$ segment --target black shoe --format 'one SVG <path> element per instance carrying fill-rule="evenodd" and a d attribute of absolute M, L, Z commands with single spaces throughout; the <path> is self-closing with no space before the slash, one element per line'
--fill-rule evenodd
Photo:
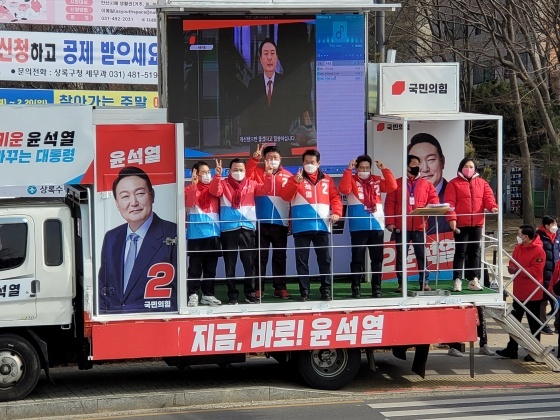
<path fill-rule="evenodd" d="M 229 299 L 229 305 L 238 305 L 238 300 L 236 299 Z"/>
<path fill-rule="evenodd" d="M 309 299 L 309 294 L 307 293 L 301 293 L 301 295 L 300 300 L 303 301 L 308 301 Z"/>
<path fill-rule="evenodd" d="M 516 359 L 518 358 L 518 353 L 510 350 L 506 349 L 500 350 L 496 350 L 496 352 L 495 353 L 503 358 Z"/>
<path fill-rule="evenodd" d="M 373 289 L 372 296 L 374 298 L 381 298 L 382 296 L 381 290 L 377 289 L 375 289 L 374 291 Z"/>
<path fill-rule="evenodd" d="M 543 334 L 549 335 L 553 335 L 554 333 L 551 328 L 548 325 L 544 327 L 541 332 Z"/>
<path fill-rule="evenodd" d="M 353 288 L 352 291 L 352 298 L 359 299 L 361 297 L 360 290 L 359 288 Z"/>
<path fill-rule="evenodd" d="M 324 291 L 326 292 L 321 293 L 321 300 L 326 301 L 330 301 L 331 299 L 331 295 L 329 291 Z"/>
<path fill-rule="evenodd" d="M 251 304 L 260 302 L 259 301 L 259 298 L 257 298 L 255 293 L 250 294 L 246 295 L 245 300 L 247 303 L 251 303 Z"/>

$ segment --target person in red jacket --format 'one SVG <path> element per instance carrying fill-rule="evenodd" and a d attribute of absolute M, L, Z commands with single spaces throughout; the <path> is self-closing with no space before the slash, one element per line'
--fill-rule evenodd
<path fill-rule="evenodd" d="M 407 158 L 407 175 L 406 179 L 407 197 L 406 209 L 407 214 L 418 208 L 422 208 L 430 204 L 439 204 L 439 198 L 433 185 L 419 176 L 420 168 L 420 158 L 410 154 Z M 401 177 L 397 181 L 397 189 L 387 195 L 385 205 L 387 229 L 392 232 L 391 239 L 395 241 L 396 249 L 396 266 L 398 285 L 397 291 L 402 293 L 402 242 L 403 238 L 402 231 L 402 194 L 405 178 Z M 412 242 L 418 266 L 420 290 L 429 291 L 429 273 L 425 271 L 425 232 L 427 221 L 422 217 L 409 216 L 406 220 L 406 244 Z"/>
<path fill-rule="evenodd" d="M 377 298 L 382 297 L 381 288 L 381 283 L 383 256 L 383 246 L 385 222 L 381 197 L 381 193 L 388 193 L 397 189 L 396 181 L 391 171 L 380 161 L 375 161 L 377 167 L 382 173 L 383 177 L 372 174 L 372 158 L 367 155 L 360 155 L 356 160 L 352 160 L 344 173 L 339 186 L 339 191 L 347 196 L 347 215 L 349 219 L 349 229 L 351 237 L 352 255 L 350 266 L 352 274 L 352 282 L 351 289 L 353 298 L 360 298 L 360 285 L 364 274 L 366 250 L 368 250 L 371 262 L 371 273 L 372 297 Z M 357 174 L 351 174 L 355 167 Z"/>
<path fill-rule="evenodd" d="M 320 170 L 320 152 L 313 149 L 307 149 L 302 156 L 304 171 L 300 169 L 295 176 L 291 177 L 281 194 L 282 198 L 291 202 L 292 216 L 292 229 L 294 240 L 296 263 L 296 269 L 299 276 L 299 285 L 302 302 L 309 300 L 310 282 L 308 259 L 312 243 L 316 254 L 321 280 L 320 292 L 322 300 L 331 300 L 332 275 L 329 245 L 329 236 L 332 224 L 336 223 L 341 216 L 343 207 L 340 195 L 334 184 L 334 180 Z"/>
<path fill-rule="evenodd" d="M 464 265 L 469 290 L 479 291 L 484 289 L 479 283 L 481 262 L 480 249 L 480 243 L 482 236 L 482 228 L 485 219 L 484 214 L 485 209 L 494 213 L 498 213 L 498 207 L 492 191 L 488 183 L 479 176 L 476 163 L 472 158 L 466 157 L 460 162 L 457 173 L 457 177 L 448 182 L 444 196 L 444 202 L 449 204 L 451 209 L 447 214 L 449 224 L 454 233 L 455 249 L 453 264 L 454 274 L 453 273 L 454 282 L 453 291 L 462 291 L 461 273 Z"/>
<path fill-rule="evenodd" d="M 286 287 L 286 272 L 287 246 L 290 211 L 290 203 L 280 198 L 280 193 L 293 174 L 282 167 L 280 149 L 276 146 L 268 146 L 263 149 L 259 145 L 246 165 L 247 177 L 256 180 L 260 183 L 264 183 L 265 173 L 264 165 L 259 166 L 260 158 L 264 155 L 264 160 L 272 165 L 273 189 L 268 195 L 258 191 L 255 197 L 256 215 L 258 222 L 257 235 L 260 258 L 260 269 L 261 283 L 255 294 L 260 298 L 264 293 L 264 285 L 269 257 L 269 249 L 272 245 L 272 271 L 274 291 L 273 296 L 282 299 L 291 299 Z"/>
<path fill-rule="evenodd" d="M 238 305 L 239 292 L 236 287 L 235 283 L 238 254 L 244 269 L 244 286 L 245 302 L 250 303 L 255 303 L 259 301 L 254 289 L 255 258 L 256 254 L 255 243 L 256 216 L 255 203 L 255 197 L 257 193 L 269 194 L 272 190 L 272 167 L 269 162 L 265 162 L 265 178 L 262 184 L 252 179 L 247 179 L 244 161 L 238 158 L 233 158 L 229 166 L 229 175 L 223 180 L 222 175 L 222 167 L 221 160 L 216 160 L 215 175 L 211 181 L 208 190 L 211 195 L 220 198 L 220 220 L 221 240 L 228 293 L 229 305 Z"/>
<path fill-rule="evenodd" d="M 531 333 L 534 334 L 540 327 L 539 315 L 540 309 L 540 302 L 543 297 L 543 292 L 541 287 L 543 284 L 543 273 L 546 257 L 542 244 L 533 227 L 529 225 L 521 225 L 518 231 L 517 240 L 518 244 L 515 248 L 513 254 L 508 266 L 508 273 L 517 275 L 513 281 L 513 296 L 521 302 L 524 306 L 518 303 L 514 299 L 512 314 L 518 321 L 520 321 L 527 310 L 527 319 Z M 505 358 L 518 359 L 518 344 L 510 335 L 510 339 L 505 349 L 495 351 L 498 355 Z M 527 355 L 524 360 L 529 361 L 533 360 L 531 356 Z M 535 338 L 540 341 L 540 332 Z"/>

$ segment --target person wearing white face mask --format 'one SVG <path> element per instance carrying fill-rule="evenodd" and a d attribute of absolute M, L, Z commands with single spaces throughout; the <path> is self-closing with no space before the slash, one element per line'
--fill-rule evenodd
<path fill-rule="evenodd" d="M 320 152 L 314 149 L 307 149 L 302 156 L 304 171 L 300 169 L 296 175 L 291 177 L 285 188 L 281 191 L 281 196 L 287 201 L 291 201 L 292 211 L 292 228 L 294 239 L 296 262 L 296 269 L 299 276 L 299 283 L 301 300 L 305 301 L 310 299 L 309 254 L 312 243 L 316 256 L 320 274 L 321 284 L 320 288 L 321 300 L 328 301 L 332 299 L 331 290 L 332 284 L 331 257 L 329 247 L 329 236 L 332 224 L 337 222 L 342 214 L 342 201 L 331 177 L 323 173 L 320 169 Z"/>
<path fill-rule="evenodd" d="M 218 259 L 221 254 L 219 216 L 219 199 L 209 193 L 209 187 L 211 176 L 210 168 L 206 162 L 200 161 L 193 165 L 192 170 L 191 185 L 185 188 L 185 204 L 187 215 L 187 253 L 189 260 L 187 275 L 188 306 L 198 306 L 199 293 L 202 288 L 202 297 L 199 303 L 213 306 L 221 305 L 221 301 L 214 296 L 214 282 Z"/>
<path fill-rule="evenodd" d="M 539 227 L 536 232 L 541 240 L 546 257 L 545 265 L 543 273 L 543 285 L 548 289 L 554 270 L 555 265 L 554 246 L 558 229 L 557 220 L 551 216 L 544 216 L 542 219 L 542 223 Z M 546 308 L 549 301 L 550 301 L 552 307 L 554 307 L 555 302 L 546 294 L 541 302 L 540 317 L 541 322 L 546 322 Z M 553 332 L 550 326 L 546 325 L 541 333 L 551 335 Z"/>
<path fill-rule="evenodd" d="M 527 314 L 527 320 L 531 333 L 535 334 L 540 327 L 538 320 L 540 307 L 540 302 L 543 297 L 543 292 L 538 285 L 543 283 L 543 271 L 546 257 L 539 237 L 537 236 L 533 227 L 529 225 L 521 225 L 518 230 L 517 240 L 518 244 L 513 251 L 512 259 L 508 265 L 508 270 L 509 274 L 517 274 L 513 281 L 513 295 L 520 301 L 524 303 L 526 310 L 520 304 L 514 300 L 512 314 L 520 323 L 526 311 L 531 312 L 534 316 Z M 518 343 L 511 335 L 506 348 L 502 350 L 497 350 L 496 354 L 504 358 L 518 359 Z M 527 361 L 533 361 L 531 356 L 527 355 L 524 360 Z M 540 333 L 534 337 L 540 341 Z M 533 277 L 538 283 L 536 284 L 531 277 Z M 519 267 L 523 267 L 522 271 Z"/>
<path fill-rule="evenodd" d="M 468 290 L 480 291 L 484 288 L 479 284 L 481 263 L 480 256 L 480 243 L 482 236 L 482 228 L 485 220 L 484 211 L 487 210 L 497 214 L 498 208 L 494 195 L 488 183 L 478 175 L 475 160 L 467 157 L 460 162 L 457 173 L 457 177 L 448 182 L 444 197 L 444 202 L 449 203 L 451 209 L 446 216 L 450 226 L 454 233 L 455 247 L 455 252 L 453 261 L 454 277 L 453 291 L 462 292 L 462 271 L 464 266 L 465 276 L 468 281 Z"/>
<path fill-rule="evenodd" d="M 371 174 L 372 160 L 368 155 L 361 155 L 356 160 L 352 160 L 344 173 L 339 186 L 339 192 L 346 195 L 348 205 L 347 210 L 352 249 L 352 259 L 350 265 L 352 276 L 351 292 L 353 298 L 361 298 L 360 290 L 361 282 L 364 275 L 366 248 L 369 252 L 371 263 L 372 281 L 372 297 L 377 298 L 382 297 L 381 290 L 381 282 L 383 255 L 383 243 L 385 223 L 381 197 L 381 193 L 389 193 L 397 190 L 397 184 L 392 172 L 379 161 L 375 161 L 377 168 L 381 170 L 383 177 Z M 351 173 L 356 168 L 356 174 Z"/>
<path fill-rule="evenodd" d="M 290 203 L 281 198 L 280 193 L 287 183 L 292 174 L 281 166 L 281 156 L 280 149 L 276 146 L 268 146 L 263 148 L 259 145 L 247 165 L 247 177 L 255 179 L 260 183 L 264 183 L 265 171 L 264 165 L 259 166 L 261 156 L 272 165 L 273 189 L 268 195 L 258 191 L 255 198 L 257 220 L 259 221 L 257 234 L 260 257 L 259 263 L 261 283 L 256 292 L 257 298 L 264 294 L 264 283 L 269 256 L 269 249 L 272 245 L 272 271 L 274 291 L 274 296 L 281 299 L 287 299 L 291 297 L 286 288 L 286 269 L 288 230 L 290 211 Z"/>
<path fill-rule="evenodd" d="M 245 162 L 239 158 L 235 158 L 229 164 L 229 176 L 222 180 L 222 167 L 221 160 L 216 160 L 215 175 L 209 185 L 209 193 L 220 198 L 220 219 L 221 241 L 227 281 L 229 304 L 234 305 L 238 304 L 239 293 L 235 285 L 236 267 L 237 259 L 239 254 L 244 270 L 244 294 L 246 303 L 256 303 L 260 300 L 256 295 L 254 287 L 255 261 L 256 252 L 255 245 L 256 213 L 255 206 L 255 197 L 257 193 L 268 194 L 272 191 L 272 166 L 270 162 L 265 162 L 265 174 L 263 183 L 246 177 Z"/>

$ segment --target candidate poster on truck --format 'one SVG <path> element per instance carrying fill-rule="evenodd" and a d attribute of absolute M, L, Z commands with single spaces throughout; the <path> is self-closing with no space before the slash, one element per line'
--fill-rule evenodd
<path fill-rule="evenodd" d="M 420 160 L 420 177 L 432 183 L 439 197 L 440 203 L 444 202 L 443 198 L 448 181 L 457 176 L 457 168 L 464 155 L 464 121 L 419 122 L 410 122 L 408 127 L 407 148 L 407 154 L 417 156 Z M 426 262 L 426 271 L 433 271 L 432 279 L 437 275 L 439 279 L 451 279 L 453 259 L 455 248 L 453 234 L 444 216 L 430 216 L 427 221 L 425 258 Z M 373 158 L 383 161 L 387 167 L 391 169 L 396 178 L 402 177 L 402 141 L 403 129 L 402 124 L 391 123 L 373 120 Z M 392 241 L 390 246 L 386 246 L 383 270 L 385 279 L 395 278 L 396 266 L 396 250 Z M 417 265 L 414 252 L 410 252 L 406 261 L 408 272 L 415 272 Z"/>
<path fill-rule="evenodd" d="M 145 124 L 139 125 L 97 125 L 96 130 L 96 169 L 95 173 L 96 199 L 103 210 L 96 215 L 96 225 L 101 228 L 95 231 L 96 248 L 97 300 L 98 314 L 125 314 L 151 312 L 177 312 L 177 184 L 175 138 L 175 126 L 171 124 Z"/>

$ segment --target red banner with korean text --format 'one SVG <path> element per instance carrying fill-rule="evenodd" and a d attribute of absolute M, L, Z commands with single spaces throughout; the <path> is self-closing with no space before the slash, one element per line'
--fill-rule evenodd
<path fill-rule="evenodd" d="M 96 158 L 96 192 L 111 191 L 113 181 L 121 169 L 127 166 L 136 166 L 150 174 L 150 178 L 153 185 L 171 184 L 176 182 L 175 143 L 175 124 L 148 124 L 144 125 L 97 125 Z"/>
<path fill-rule="evenodd" d="M 476 340 L 477 311 L 475 307 L 448 307 L 444 308 L 426 308 L 405 310 L 381 309 L 351 313 L 324 313 L 292 315 L 288 317 L 281 315 L 274 315 L 230 318 L 180 319 L 163 321 L 115 322 L 92 325 L 94 360 L 130 358 L 158 357 L 300 350 L 334 348 L 387 347 L 401 345 L 415 345 L 442 342 L 464 342 Z M 116 336 L 120 337 L 119 346 L 113 345 Z M 407 325 L 417 325 L 423 328 L 402 328 Z"/>

